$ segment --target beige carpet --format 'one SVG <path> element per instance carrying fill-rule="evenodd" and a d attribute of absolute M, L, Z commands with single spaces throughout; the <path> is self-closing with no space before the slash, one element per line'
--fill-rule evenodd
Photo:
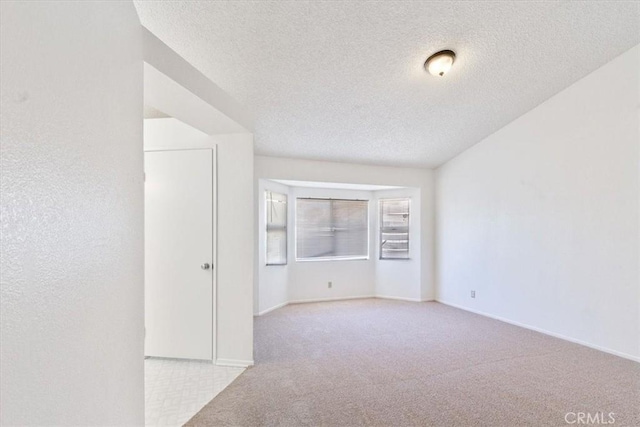
<path fill-rule="evenodd" d="M 437 303 L 415 303 L 373 299 L 291 305 L 255 319 L 255 367 L 249 369 L 189 421 L 188 426 L 552 426 L 577 425 L 579 413 L 584 413 L 582 421 L 606 421 L 616 426 L 640 426 L 640 364 L 591 349 Z"/>

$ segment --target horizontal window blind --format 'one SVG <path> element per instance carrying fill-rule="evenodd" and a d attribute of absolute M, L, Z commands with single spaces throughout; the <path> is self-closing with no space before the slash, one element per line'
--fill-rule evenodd
<path fill-rule="evenodd" d="M 380 259 L 409 259 L 409 239 L 410 199 L 381 199 L 379 203 L 380 209 Z"/>
<path fill-rule="evenodd" d="M 302 260 L 306 259 L 359 258 L 368 258 L 368 201 L 354 200 L 317 199 L 305 199 L 299 198 L 296 202 L 296 258 Z"/>
<path fill-rule="evenodd" d="M 283 194 L 267 191 L 265 192 L 266 206 L 266 265 L 283 265 L 287 264 L 287 196 Z"/>

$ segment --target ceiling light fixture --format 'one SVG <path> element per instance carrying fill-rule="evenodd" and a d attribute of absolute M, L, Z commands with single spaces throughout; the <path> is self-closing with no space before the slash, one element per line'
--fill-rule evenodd
<path fill-rule="evenodd" d="M 442 50 L 431 55 L 426 61 L 424 65 L 425 69 L 431 74 L 435 76 L 444 76 L 451 68 L 455 60 L 455 53 L 451 50 Z"/>

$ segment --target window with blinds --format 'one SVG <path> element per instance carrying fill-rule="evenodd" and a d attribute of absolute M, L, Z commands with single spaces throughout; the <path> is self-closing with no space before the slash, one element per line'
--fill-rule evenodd
<path fill-rule="evenodd" d="M 368 201 L 303 198 L 298 198 L 296 202 L 296 260 L 348 259 L 368 259 L 368 238 L 369 234 L 368 221 Z"/>
<path fill-rule="evenodd" d="M 287 196 L 283 194 L 267 191 L 265 192 L 266 208 L 266 265 L 287 265 Z"/>
<path fill-rule="evenodd" d="M 410 207 L 410 199 L 382 199 L 379 201 L 380 213 L 380 259 L 409 259 L 409 241 Z"/>

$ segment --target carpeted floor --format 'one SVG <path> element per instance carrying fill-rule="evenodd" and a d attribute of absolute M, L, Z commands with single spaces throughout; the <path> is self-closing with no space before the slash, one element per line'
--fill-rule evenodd
<path fill-rule="evenodd" d="M 616 426 L 640 426 L 640 364 L 528 330 L 436 303 L 414 303 L 375 299 L 291 305 L 255 319 L 255 367 L 249 369 L 190 420 L 188 426 L 550 426 L 590 424 L 612 424 Z"/>

